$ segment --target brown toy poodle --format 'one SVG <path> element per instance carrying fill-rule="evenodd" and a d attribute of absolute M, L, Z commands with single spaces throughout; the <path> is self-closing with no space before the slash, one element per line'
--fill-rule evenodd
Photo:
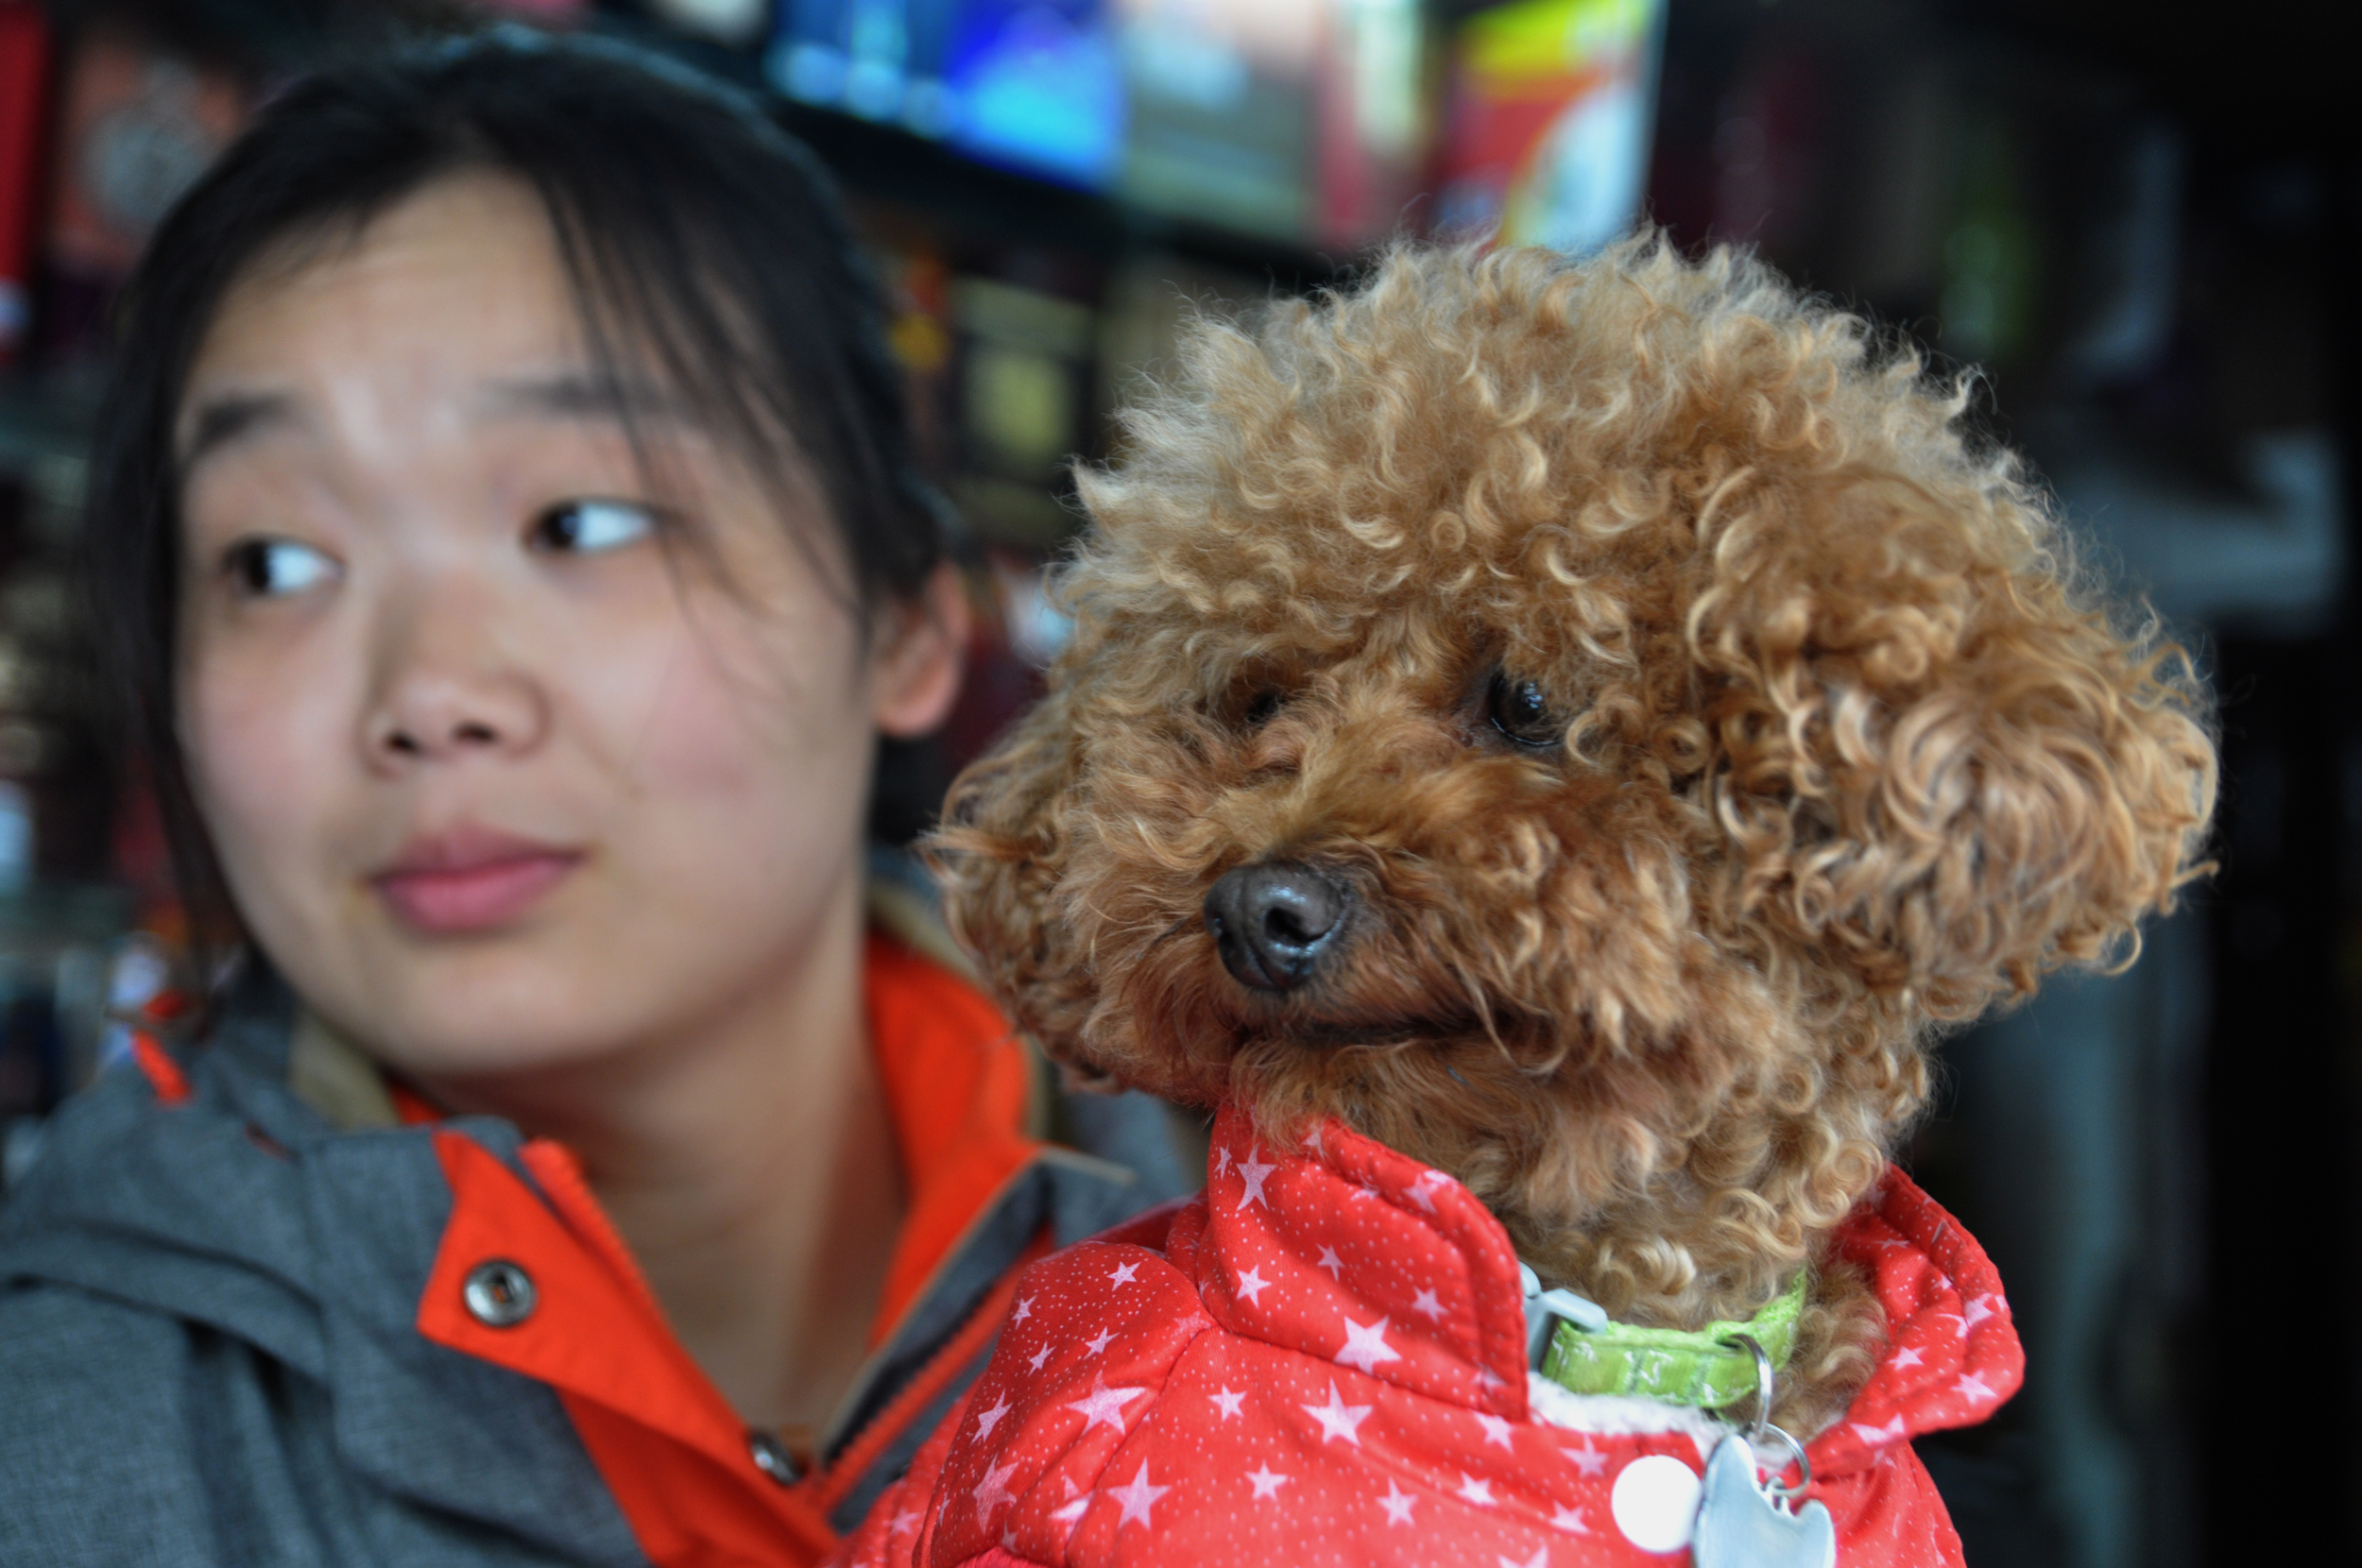
<path fill-rule="evenodd" d="M 1648 235 L 1579 264 L 1543 251 L 1396 249 L 1353 292 L 1272 306 L 1253 328 L 1199 322 L 1171 380 L 1127 416 L 1128 454 L 1079 480 L 1095 528 L 1061 581 L 1075 625 L 1042 704 L 956 785 L 936 855 L 955 929 L 1023 1028 L 1075 1074 L 1204 1106 L 1235 1097 L 1278 1139 L 1322 1112 L 1456 1176 L 1493 1209 L 1532 1268 L 1627 1321 L 1686 1328 L 1753 1314 L 1805 1265 L 1819 1269 L 1778 1416 L 1802 1434 L 1833 1421 L 1870 1365 L 1878 1308 L 1823 1242 L 1874 1183 L 1928 1092 L 1930 1040 L 2061 965 L 2119 963 L 2195 867 L 2216 787 L 2205 702 L 2185 656 L 2089 589 L 2056 516 L 2014 459 L 1964 429 L 1967 385 L 1727 250 L 1692 263 Z"/>

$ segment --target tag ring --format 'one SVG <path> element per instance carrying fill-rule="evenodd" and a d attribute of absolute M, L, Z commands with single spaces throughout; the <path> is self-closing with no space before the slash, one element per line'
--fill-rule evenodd
<path fill-rule="evenodd" d="M 1777 1497 L 1791 1500 L 1804 1494 L 1813 1485 L 1811 1465 L 1803 1443 L 1784 1428 L 1767 1423 L 1761 1430 L 1766 1435 L 1778 1440 L 1792 1457 L 1799 1473 L 1799 1480 L 1793 1486 L 1783 1483 L 1778 1477 L 1785 1473 L 1785 1462 L 1778 1470 L 1770 1472 L 1771 1478 L 1764 1483 L 1764 1491 Z M 1752 1432 L 1748 1438 L 1751 1453 L 1756 1452 L 1757 1437 Z"/>
<path fill-rule="evenodd" d="M 1799 1481 L 1792 1487 L 1780 1482 L 1776 1477 L 1785 1472 L 1785 1464 L 1773 1474 L 1765 1490 L 1780 1497 L 1791 1499 L 1810 1489 L 1813 1473 L 1804 1446 L 1794 1436 L 1772 1423 L 1770 1418 L 1775 1390 L 1775 1374 L 1770 1355 L 1754 1337 L 1735 1335 L 1720 1339 L 1719 1344 L 1735 1349 L 1744 1349 L 1752 1354 L 1756 1376 L 1755 1407 L 1745 1436 L 1751 1450 L 1759 1451 L 1769 1440 L 1776 1440 L 1792 1457 L 1799 1472 Z"/>
<path fill-rule="evenodd" d="M 1749 1433 L 1750 1442 L 1759 1442 L 1769 1428 L 1775 1386 L 1775 1374 L 1770 1356 L 1757 1340 L 1749 1335 L 1727 1336 L 1717 1342 L 1722 1346 L 1734 1349 L 1744 1349 L 1752 1354 L 1755 1374 L 1755 1403 Z"/>

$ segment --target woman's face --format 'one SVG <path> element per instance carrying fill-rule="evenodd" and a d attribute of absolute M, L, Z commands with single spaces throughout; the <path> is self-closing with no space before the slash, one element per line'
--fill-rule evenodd
<path fill-rule="evenodd" d="M 437 182 L 375 219 L 354 242 L 285 250 L 253 268 L 226 297 L 190 375 L 176 435 L 185 477 L 179 716 L 193 790 L 234 899 L 252 935 L 312 1008 L 391 1065 L 425 1078 L 535 1069 L 666 1040 L 774 985 L 853 896 L 875 733 L 916 733 L 938 720 L 956 681 L 955 627 L 907 616 L 872 649 L 844 602 L 832 527 L 820 516 L 783 520 L 777 498 L 654 383 L 623 388 L 665 483 L 658 494 L 628 443 L 614 391 L 594 375 L 542 208 L 524 186 L 494 176 Z"/>

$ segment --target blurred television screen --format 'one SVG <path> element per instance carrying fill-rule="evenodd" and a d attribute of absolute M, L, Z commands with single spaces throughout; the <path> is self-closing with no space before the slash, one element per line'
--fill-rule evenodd
<path fill-rule="evenodd" d="M 1310 91 L 1324 19 L 1314 0 L 1118 0 L 1124 77 L 1134 114 L 1123 164 L 1123 194 L 1146 208 L 1202 218 L 1251 232 L 1295 238 L 1309 223 L 1313 146 Z"/>
<path fill-rule="evenodd" d="M 1125 118 L 1124 89 L 1108 19 L 1099 0 L 786 0 L 767 65 L 775 84 L 789 96 L 947 141 L 979 160 L 1085 189 L 1105 190 L 1120 165 Z"/>
<path fill-rule="evenodd" d="M 781 7 L 767 70 L 787 95 L 942 140 L 981 161 L 1084 189 L 1111 193 L 1157 212 L 1288 242 L 1358 243 L 1394 227 L 1415 189 L 1424 140 L 1422 33 L 1417 0 L 788 0 Z"/>
<path fill-rule="evenodd" d="M 1646 175 L 1664 0 L 1509 0 L 1467 17 L 1454 34 L 1437 226 L 1454 232 L 1498 229 L 1502 243 L 1539 245 L 1580 254 L 1622 233 L 1637 214 Z"/>

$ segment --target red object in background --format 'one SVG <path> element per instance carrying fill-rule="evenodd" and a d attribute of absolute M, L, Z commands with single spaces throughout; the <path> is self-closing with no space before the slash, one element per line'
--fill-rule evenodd
<path fill-rule="evenodd" d="M 1313 65 L 1311 113 L 1314 117 L 1315 213 L 1311 240 L 1322 245 L 1354 249 L 1401 231 L 1426 216 L 1412 211 L 1420 187 L 1429 120 L 1424 67 L 1427 21 L 1414 0 L 1353 0 L 1324 7 L 1324 40 Z"/>
<path fill-rule="evenodd" d="M 0 0 L 0 366 L 13 360 L 30 333 L 30 278 L 43 184 L 43 146 L 52 43 L 44 11 L 31 0 Z"/>
<path fill-rule="evenodd" d="M 94 24 L 80 32 L 60 76 L 46 234 L 43 237 L 43 301 L 41 345 L 45 363 L 69 363 L 101 356 L 108 304 L 157 223 L 244 125 L 251 109 L 247 85 L 228 72 L 183 58 L 128 28 Z"/>

